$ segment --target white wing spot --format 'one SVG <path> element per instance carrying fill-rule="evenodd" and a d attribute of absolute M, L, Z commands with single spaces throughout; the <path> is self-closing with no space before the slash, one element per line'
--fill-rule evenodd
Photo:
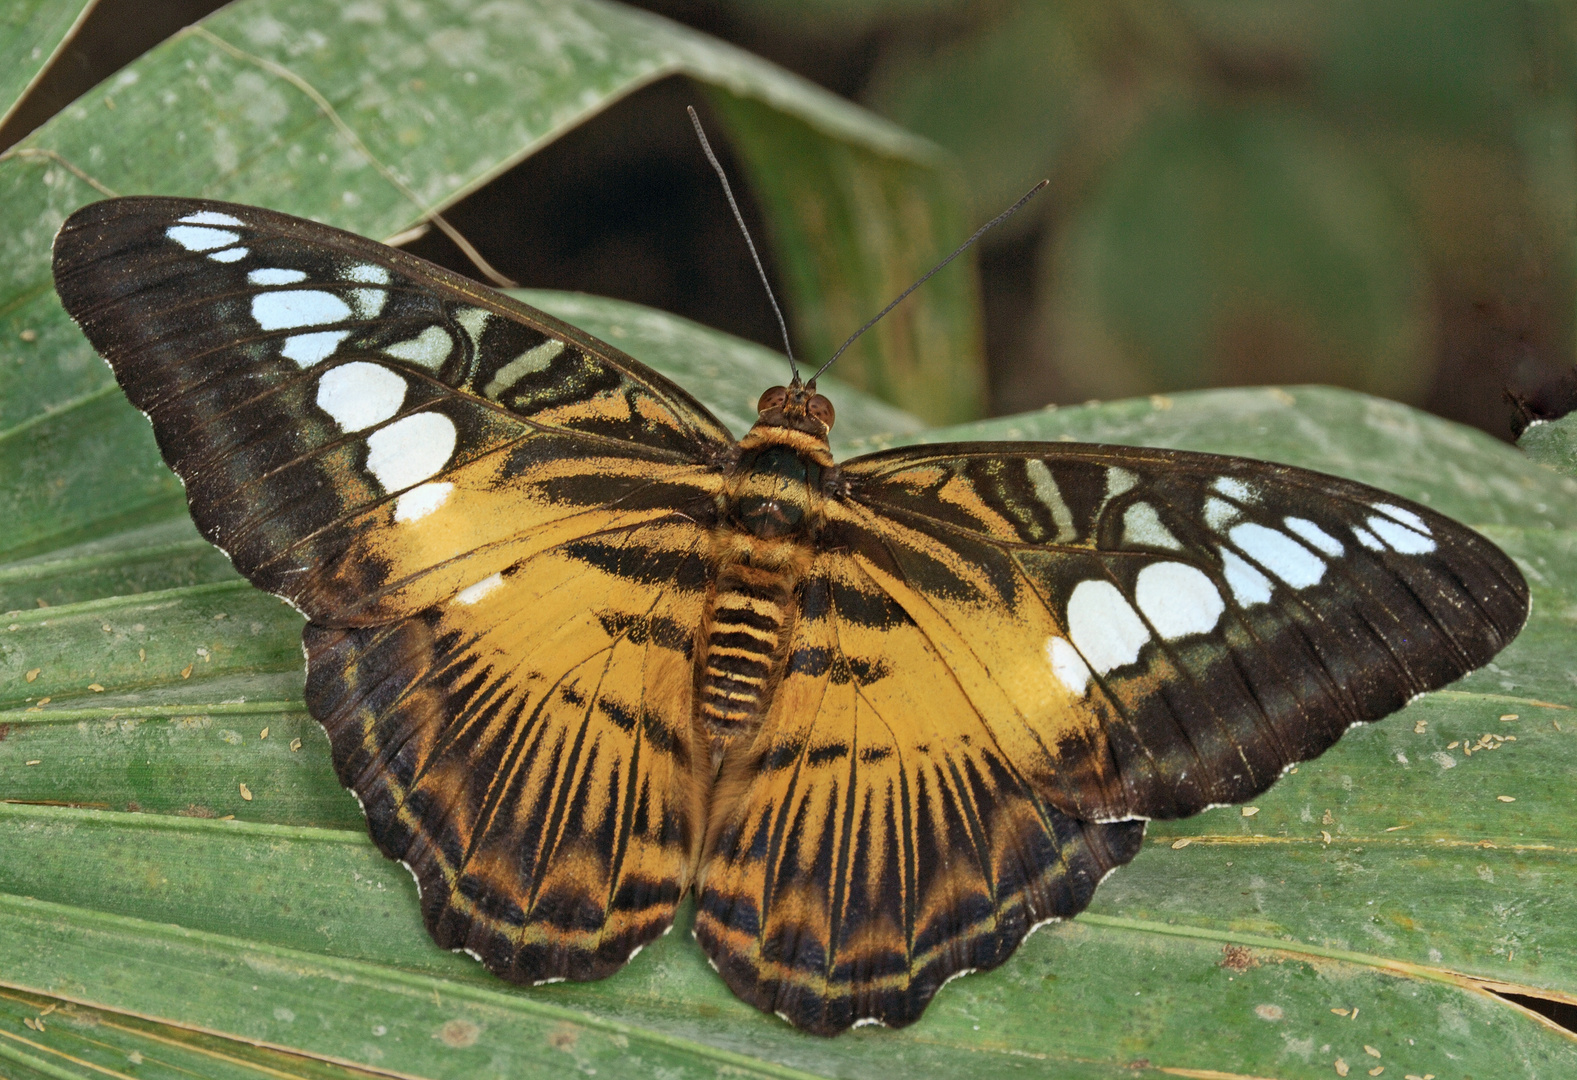
<path fill-rule="evenodd" d="M 356 264 L 342 274 L 345 280 L 371 284 L 385 285 L 389 283 L 390 279 L 389 271 L 384 267 L 373 264 Z"/>
<path fill-rule="evenodd" d="M 457 312 L 454 319 L 463 329 L 474 345 L 479 345 L 487 323 L 491 317 L 492 313 L 480 308 L 467 307 Z"/>
<path fill-rule="evenodd" d="M 1370 550 L 1377 551 L 1382 551 L 1386 550 L 1384 543 L 1372 533 L 1360 526 L 1352 526 L 1351 530 L 1361 545 Z"/>
<path fill-rule="evenodd" d="M 351 290 L 352 301 L 360 318 L 368 320 L 375 318 L 382 310 L 387 301 L 388 295 L 387 290 L 379 289 L 364 288 Z"/>
<path fill-rule="evenodd" d="M 469 605 L 475 604 L 492 591 L 502 586 L 503 582 L 501 573 L 495 573 L 456 593 L 455 600 L 459 603 Z"/>
<path fill-rule="evenodd" d="M 233 245 L 240 239 L 239 234 L 232 231 L 195 226 L 184 226 L 178 225 L 167 228 L 165 233 L 168 238 L 176 242 L 189 251 L 208 251 Z"/>
<path fill-rule="evenodd" d="M 261 286 L 294 284 L 305 280 L 308 276 L 305 272 L 297 269 L 275 268 L 259 268 L 248 273 L 247 279 L 250 284 Z"/>
<path fill-rule="evenodd" d="M 1226 581 L 1234 597 L 1241 606 L 1248 607 L 1267 602 L 1271 598 L 1273 587 L 1269 579 L 1235 553 L 1220 547 Z"/>
<path fill-rule="evenodd" d="M 1300 517 L 1288 516 L 1283 519 L 1286 527 L 1312 546 L 1327 555 L 1333 557 L 1342 555 L 1345 550 L 1341 542 L 1311 521 Z"/>
<path fill-rule="evenodd" d="M 1206 499 L 1203 515 L 1207 525 L 1215 532 L 1222 533 L 1235 521 L 1241 516 L 1241 511 L 1234 505 L 1218 498 L 1211 497 Z"/>
<path fill-rule="evenodd" d="M 446 500 L 453 488 L 454 484 L 446 482 L 434 482 L 421 484 L 400 495 L 395 502 L 394 520 L 401 523 L 419 520 L 440 508 Z"/>
<path fill-rule="evenodd" d="M 1433 534 L 1428 526 L 1420 516 L 1410 510 L 1390 504 L 1374 504 L 1372 508 L 1418 532 L 1428 536 Z"/>
<path fill-rule="evenodd" d="M 1110 500 L 1134 488 L 1138 482 L 1138 476 L 1127 469 L 1113 466 L 1106 469 L 1107 488 L 1106 499 Z"/>
<path fill-rule="evenodd" d="M 1036 496 L 1049 512 L 1058 531 L 1053 543 L 1069 543 L 1078 536 L 1071 512 L 1064 499 L 1050 469 L 1043 460 L 1031 458 L 1025 464 L 1026 472 Z"/>
<path fill-rule="evenodd" d="M 1321 580 L 1327 567 L 1325 562 L 1287 534 L 1255 523 L 1245 523 L 1231 528 L 1229 536 L 1234 544 L 1260 565 L 1290 586 L 1297 588 L 1312 586 Z"/>
<path fill-rule="evenodd" d="M 389 369 L 376 364 L 358 361 L 331 369 L 320 378 L 316 404 L 326 412 L 347 432 L 361 431 L 389 419 L 397 413 L 406 396 L 407 386 L 405 379 Z"/>
<path fill-rule="evenodd" d="M 419 412 L 405 417 L 373 433 L 367 440 L 368 449 L 367 466 L 385 490 L 390 492 L 409 487 L 432 477 L 447 463 L 454 450 L 457 434 L 453 422 L 441 413 Z"/>
<path fill-rule="evenodd" d="M 450 354 L 453 344 L 451 337 L 443 327 L 434 325 L 425 329 L 417 337 L 389 345 L 382 350 L 388 355 L 432 368 L 438 368 Z"/>
<path fill-rule="evenodd" d="M 1259 498 L 1259 493 L 1257 489 L 1243 481 L 1232 477 L 1218 477 L 1211 485 L 1216 491 L 1240 502 L 1256 502 Z"/>
<path fill-rule="evenodd" d="M 1135 598 L 1140 610 L 1163 639 L 1172 640 L 1194 634 L 1207 633 L 1215 628 L 1225 608 L 1225 603 L 1211 579 L 1197 568 L 1180 562 L 1150 564 L 1140 571 L 1135 585 Z"/>
<path fill-rule="evenodd" d="M 1117 667 L 1132 663 L 1137 659 L 1141 648 L 1150 638 L 1150 632 L 1119 590 L 1108 581 L 1086 580 L 1075 587 L 1068 603 L 1068 626 L 1072 642 L 1089 666 L 1097 673 L 1104 674 Z"/>
<path fill-rule="evenodd" d="M 536 346 L 510 361 L 497 370 L 483 389 L 484 396 L 495 400 L 526 375 L 544 370 L 566 348 L 566 343 L 556 339 L 551 339 Z"/>
<path fill-rule="evenodd" d="M 200 211 L 178 219 L 179 223 L 201 225 L 243 226 L 244 222 L 230 215 L 214 211 Z"/>
<path fill-rule="evenodd" d="M 308 368 L 332 355 L 340 343 L 349 335 L 349 331 L 325 331 L 313 333 L 296 335 L 287 338 L 281 350 L 281 355 L 296 362 L 298 366 L 304 369 Z"/>
<path fill-rule="evenodd" d="M 1393 550 L 1405 554 L 1424 554 L 1436 550 L 1436 542 L 1424 534 L 1406 527 L 1386 517 L 1371 515 L 1367 522 L 1370 529 Z"/>
<path fill-rule="evenodd" d="M 1054 675 L 1061 682 L 1075 695 L 1082 696 L 1086 690 L 1091 674 L 1090 669 L 1071 643 L 1060 637 L 1053 636 L 1047 639 L 1045 650 Z"/>
<path fill-rule="evenodd" d="M 338 295 L 318 290 L 287 290 L 257 294 L 252 298 L 251 315 L 263 330 L 271 330 L 328 324 L 344 321 L 351 316 L 351 309 Z"/>
<path fill-rule="evenodd" d="M 1149 503 L 1141 502 L 1130 505 L 1124 513 L 1124 529 L 1123 542 L 1125 546 L 1157 547 L 1181 552 L 1183 545 L 1162 523 L 1155 508 Z"/>
<path fill-rule="evenodd" d="M 243 247 L 233 247 L 211 253 L 207 256 L 210 260 L 226 264 L 238 261 L 249 254 L 249 248 Z"/>

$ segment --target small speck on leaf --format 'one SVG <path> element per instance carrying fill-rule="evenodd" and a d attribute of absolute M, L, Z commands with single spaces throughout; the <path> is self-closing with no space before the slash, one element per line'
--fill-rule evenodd
<path fill-rule="evenodd" d="M 29 343 L 35 342 L 38 338 L 38 334 L 36 330 L 29 328 L 21 331 L 19 336 L 22 341 Z"/>
<path fill-rule="evenodd" d="M 1241 973 L 1258 965 L 1249 948 L 1233 944 L 1228 944 L 1223 947 L 1223 957 L 1218 966 L 1237 973 Z"/>
<path fill-rule="evenodd" d="M 1175 841 L 1171 845 L 1172 850 L 1178 850 L 1187 847 L 1193 842 L 1191 838 L 1182 838 Z"/>
<path fill-rule="evenodd" d="M 302 740 L 299 738 L 293 738 L 289 745 L 289 749 L 293 752 L 299 751 L 302 745 Z"/>
<path fill-rule="evenodd" d="M 30 683 L 36 680 L 41 673 L 41 668 L 34 668 L 29 670 L 25 674 L 25 680 Z"/>
<path fill-rule="evenodd" d="M 1366 1044 L 1364 1048 L 1365 1053 L 1372 1057 L 1379 1058 L 1382 1056 L 1380 1051 L 1376 1048 Z"/>
<path fill-rule="evenodd" d="M 1500 795 L 1496 797 L 1499 802 L 1506 803 L 1516 802 L 1515 797 L 1506 795 Z"/>
<path fill-rule="evenodd" d="M 42 763 L 42 759 L 30 759 L 25 762 L 25 766 L 33 766 L 38 765 Z"/>
<path fill-rule="evenodd" d="M 1519 714 L 1504 714 L 1499 717 L 1500 722 L 1511 722 L 1519 719 Z"/>
<path fill-rule="evenodd" d="M 1256 806 L 1245 806 L 1241 808 L 1241 815 L 1246 818 L 1255 816 L 1260 812 L 1260 808 Z"/>
<path fill-rule="evenodd" d="M 259 739 L 267 739 L 269 734 L 270 729 L 268 727 L 264 727 L 260 732 Z"/>
<path fill-rule="evenodd" d="M 481 1028 L 470 1020 L 454 1019 L 445 1023 L 433 1036 L 452 1048 L 465 1048 L 476 1044 L 481 1034 Z"/>
<path fill-rule="evenodd" d="M 244 783 L 239 783 L 239 789 L 241 796 L 244 800 L 249 802 L 253 800 L 253 794 L 248 785 Z"/>
<path fill-rule="evenodd" d="M 105 688 L 97 682 L 88 684 L 87 688 L 94 692 L 101 693 L 105 691 Z"/>
<path fill-rule="evenodd" d="M 180 675 L 182 679 L 188 679 L 190 676 L 193 669 L 193 665 L 189 664 L 181 670 Z"/>
<path fill-rule="evenodd" d="M 1334 1068 L 1338 1076 L 1345 1077 L 1349 1074 L 1350 1068 L 1343 1058 L 1337 1058 L 1334 1063 Z"/>

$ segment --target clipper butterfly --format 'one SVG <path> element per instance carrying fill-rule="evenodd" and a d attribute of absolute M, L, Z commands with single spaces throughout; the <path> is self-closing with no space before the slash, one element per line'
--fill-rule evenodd
<path fill-rule="evenodd" d="M 413 871 L 431 936 L 517 983 L 605 977 L 669 927 L 684 894 L 697 894 L 696 937 L 736 994 L 815 1033 L 915 1021 L 949 976 L 1002 963 L 1035 926 L 1084 909 L 1102 877 L 1137 854 L 1147 818 L 1177 818 L 1263 793 L 1289 765 L 1318 756 L 1351 725 L 1375 719 L 1487 662 L 1523 625 L 1529 593 L 1513 562 L 1482 537 L 1437 513 L 1369 487 L 1296 468 L 1206 454 L 1070 443 L 960 443 L 906 447 L 835 463 L 826 444 L 834 407 L 809 384 L 768 389 L 755 427 L 740 441 L 673 382 L 574 327 L 410 255 L 334 229 L 250 206 L 139 196 L 94 203 L 69 217 L 53 248 L 58 294 L 153 429 L 201 530 L 255 584 L 290 601 L 306 616 L 307 704 L 329 734 L 337 774 L 361 801 L 374 842 Z"/>

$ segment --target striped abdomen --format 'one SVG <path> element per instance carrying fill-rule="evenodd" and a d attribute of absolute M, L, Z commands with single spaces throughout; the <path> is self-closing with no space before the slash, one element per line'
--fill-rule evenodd
<path fill-rule="evenodd" d="M 737 564 L 723 567 L 719 575 L 700 666 L 699 716 L 711 736 L 727 738 L 755 728 L 780 675 L 782 648 L 794 607 L 794 576 Z"/>
<path fill-rule="evenodd" d="M 796 606 L 799 585 L 810 564 L 820 521 L 821 488 L 832 461 L 824 434 L 814 435 L 762 419 L 740 443 L 740 458 L 719 499 L 719 523 L 713 534 L 712 558 L 718 576 L 704 624 L 697 668 L 698 721 L 718 752 L 729 738 L 753 732 L 766 712 L 781 675 Z"/>

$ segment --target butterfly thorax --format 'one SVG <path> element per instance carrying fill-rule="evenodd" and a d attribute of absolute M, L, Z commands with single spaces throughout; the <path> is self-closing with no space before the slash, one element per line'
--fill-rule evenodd
<path fill-rule="evenodd" d="M 702 626 L 697 698 L 700 723 L 716 746 L 756 728 L 782 675 L 788 636 L 796 614 L 799 587 L 811 561 L 822 520 L 822 504 L 835 472 L 827 440 L 832 407 L 811 389 L 796 388 L 796 393 L 777 388 L 763 395 L 758 422 L 740 443 L 740 452 L 719 498 L 711 552 L 716 568 L 715 583 Z M 811 400 L 826 407 L 813 415 L 804 406 Z"/>

